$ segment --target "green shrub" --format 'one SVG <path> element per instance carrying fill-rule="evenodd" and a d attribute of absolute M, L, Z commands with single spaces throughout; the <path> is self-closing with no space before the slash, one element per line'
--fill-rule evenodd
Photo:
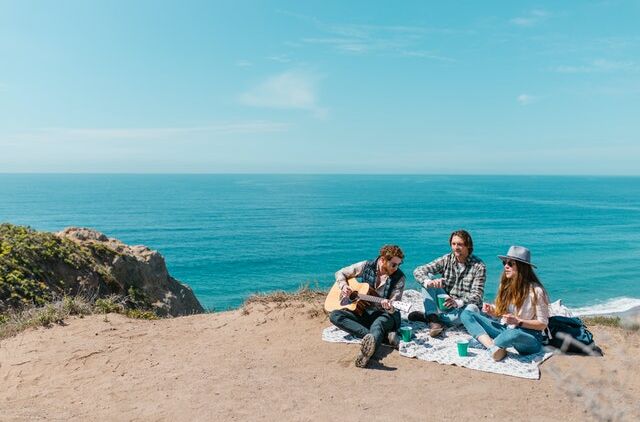
<path fill-rule="evenodd" d="M 112 295 L 105 298 L 100 298 L 95 301 L 94 307 L 97 312 L 104 313 L 124 313 L 124 307 L 119 301 L 119 297 Z"/>
<path fill-rule="evenodd" d="M 52 293 L 61 293 L 61 285 L 56 273 L 62 263 L 74 269 L 92 268 L 92 262 L 87 249 L 67 239 L 61 238 L 52 233 L 38 232 L 28 227 L 16 226 L 8 224 L 0 224 L 0 298 L 9 308 L 19 308 L 30 305 L 41 306 L 52 300 Z"/>
<path fill-rule="evenodd" d="M 132 308 L 143 309 L 147 309 L 151 308 L 151 301 L 143 291 L 135 286 L 131 285 L 127 291 L 128 295 L 126 299 L 128 303 Z"/>
<path fill-rule="evenodd" d="M 47 327 L 54 323 L 61 323 L 65 315 L 62 311 L 55 306 L 51 304 L 49 304 L 44 307 L 37 310 L 34 317 L 34 325 Z"/>

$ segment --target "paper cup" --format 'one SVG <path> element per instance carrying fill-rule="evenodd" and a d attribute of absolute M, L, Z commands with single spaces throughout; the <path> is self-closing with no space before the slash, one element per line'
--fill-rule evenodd
<path fill-rule="evenodd" d="M 437 297 L 438 308 L 441 310 L 447 310 L 448 308 L 444 304 L 449 295 L 445 294 L 438 294 Z"/>
<path fill-rule="evenodd" d="M 461 340 L 457 340 L 457 343 L 458 355 L 462 357 L 467 356 L 468 356 L 468 350 L 469 340 L 463 339 L 459 339 Z"/>
<path fill-rule="evenodd" d="M 411 340 L 412 334 L 412 327 L 401 327 L 400 331 L 403 343 L 404 342 L 408 342 Z"/>

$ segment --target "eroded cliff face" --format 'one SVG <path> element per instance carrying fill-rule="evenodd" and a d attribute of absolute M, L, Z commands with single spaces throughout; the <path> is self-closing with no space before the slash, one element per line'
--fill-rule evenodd
<path fill-rule="evenodd" d="M 122 293 L 134 296 L 136 291 L 140 292 L 144 300 L 148 300 L 159 315 L 167 314 L 173 316 L 200 313 L 204 310 L 189 287 L 172 278 L 167 270 L 164 258 L 158 252 L 141 245 L 131 246 L 125 244 L 116 239 L 110 238 L 99 232 L 89 229 L 71 227 L 56 234 L 61 237 L 72 240 L 77 244 L 98 252 L 96 257 L 105 270 L 111 282 L 115 282 Z"/>
<path fill-rule="evenodd" d="M 2 224 L 0 228 L 0 309 L 30 303 L 41 304 L 57 296 L 82 294 L 92 299 L 113 294 L 125 296 L 132 307 L 152 309 L 159 315 L 177 316 L 204 312 L 203 308 L 189 287 L 170 276 L 167 270 L 164 259 L 159 253 L 144 246 L 130 246 L 92 229 L 71 227 L 57 233 L 37 232 L 29 228 Z"/>

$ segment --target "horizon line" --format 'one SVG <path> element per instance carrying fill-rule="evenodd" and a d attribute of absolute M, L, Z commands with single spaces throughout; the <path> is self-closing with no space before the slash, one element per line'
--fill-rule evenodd
<path fill-rule="evenodd" d="M 497 177 L 501 176 L 518 177 L 629 177 L 631 178 L 640 177 L 640 174 L 616 174 L 560 173 L 363 173 L 356 172 L 348 173 L 340 173 L 318 172 L 314 173 L 308 172 L 31 172 L 26 171 L 22 172 L 0 172 L 0 175 L 129 175 L 133 176 L 156 175 L 189 175 L 250 176 L 344 176 L 439 176 L 468 177 L 472 176 L 477 177 Z"/>

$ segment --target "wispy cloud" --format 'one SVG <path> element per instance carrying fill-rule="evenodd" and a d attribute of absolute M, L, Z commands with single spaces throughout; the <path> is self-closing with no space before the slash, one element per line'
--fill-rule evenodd
<path fill-rule="evenodd" d="M 297 109 L 313 111 L 319 117 L 326 115 L 326 110 L 318 106 L 317 99 L 317 90 L 320 77 L 313 73 L 297 70 L 293 70 L 268 77 L 265 81 L 239 96 L 239 101 L 247 106 L 282 109 Z"/>
<path fill-rule="evenodd" d="M 239 67 L 250 67 L 254 64 L 253 63 L 247 60 L 239 60 L 234 64 Z"/>
<path fill-rule="evenodd" d="M 632 61 L 615 61 L 602 59 L 598 59 L 583 65 L 564 65 L 558 66 L 552 69 L 553 70 L 560 73 L 597 73 L 616 72 L 620 71 L 627 72 L 635 72 L 640 71 L 640 65 Z"/>
<path fill-rule="evenodd" d="M 410 57 L 426 58 L 439 61 L 448 62 L 453 62 L 457 61 L 448 57 L 442 56 L 432 52 L 428 51 L 402 51 L 401 53 L 403 56 Z"/>
<path fill-rule="evenodd" d="M 426 28 L 410 26 L 388 26 L 345 24 L 341 25 L 327 24 L 318 24 L 318 28 L 328 36 L 304 38 L 302 42 L 309 44 L 322 44 L 341 52 L 355 54 L 405 51 L 418 50 L 422 40 L 428 32 Z M 425 55 L 421 57 L 433 58 Z"/>
<path fill-rule="evenodd" d="M 288 55 L 284 54 L 281 54 L 277 55 L 272 55 L 267 57 L 267 59 L 273 61 L 281 63 L 290 63 L 292 60 Z"/>
<path fill-rule="evenodd" d="M 101 141 L 128 140 L 133 141 L 174 139 L 178 141 L 185 137 L 201 135 L 256 133 L 283 132 L 288 130 L 290 125 L 285 123 L 266 121 L 248 121 L 241 122 L 220 123 L 206 126 L 155 128 L 44 128 L 4 134 L 3 138 L 21 141 Z"/>
<path fill-rule="evenodd" d="M 315 18 L 288 12 L 280 12 L 312 24 L 319 32 L 318 36 L 305 37 L 297 42 L 304 44 L 322 45 L 344 54 L 355 54 L 359 55 L 379 53 L 393 54 L 408 57 L 417 57 L 436 60 L 454 61 L 437 52 L 426 53 L 424 46 L 426 36 L 435 33 L 444 33 L 449 34 L 456 32 L 448 29 L 431 28 L 421 26 L 399 25 L 337 24 L 324 22 Z"/>
<path fill-rule="evenodd" d="M 531 10 L 527 15 L 523 16 L 512 18 L 509 22 L 514 25 L 524 27 L 532 27 L 538 24 L 550 16 L 550 15 L 547 11 L 539 9 Z"/>
<path fill-rule="evenodd" d="M 527 94 L 520 94 L 516 99 L 519 104 L 523 106 L 526 106 L 535 102 L 540 98 L 538 97 Z"/>

